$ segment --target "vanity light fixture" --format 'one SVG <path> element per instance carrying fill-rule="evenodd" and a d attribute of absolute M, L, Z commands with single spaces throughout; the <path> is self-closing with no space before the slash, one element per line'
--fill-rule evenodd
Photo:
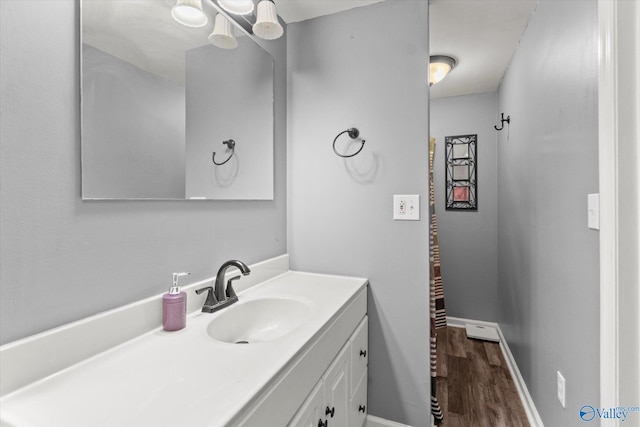
<path fill-rule="evenodd" d="M 171 10 L 171 16 L 178 22 L 186 26 L 196 28 L 205 26 L 208 22 L 208 17 L 203 11 L 202 4 L 202 0 L 177 0 L 176 5 Z"/>
<path fill-rule="evenodd" d="M 230 13 L 238 15 L 246 15 L 252 13 L 254 10 L 254 0 L 218 0 L 218 4 L 225 10 Z"/>
<path fill-rule="evenodd" d="M 436 55 L 430 56 L 429 73 L 429 85 L 431 86 L 437 83 L 446 77 L 446 76 L 457 64 L 456 59 L 450 56 L 442 55 Z"/>
<path fill-rule="evenodd" d="M 255 35 L 261 39 L 270 40 L 276 39 L 282 36 L 284 31 L 278 20 L 275 4 L 272 0 L 261 0 L 258 4 L 256 21 L 252 28 Z"/>
<path fill-rule="evenodd" d="M 238 46 L 238 42 L 234 36 L 231 23 L 227 18 L 220 14 L 216 14 L 214 21 L 214 28 L 212 33 L 208 36 L 208 40 L 214 45 L 220 48 L 227 49 L 233 49 Z"/>

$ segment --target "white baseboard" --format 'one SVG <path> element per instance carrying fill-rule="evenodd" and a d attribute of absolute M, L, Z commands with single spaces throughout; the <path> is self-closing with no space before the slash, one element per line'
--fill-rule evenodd
<path fill-rule="evenodd" d="M 447 316 L 447 326 L 449 326 L 461 328 L 465 328 L 465 324 L 477 325 L 496 328 L 496 330 L 499 330 L 499 325 L 495 322 L 491 322 L 476 320 L 462 318 Z"/>
<path fill-rule="evenodd" d="M 412 427 L 407 425 L 370 415 L 367 415 L 366 419 L 366 423 L 364 427 Z"/>
<path fill-rule="evenodd" d="M 541 419 L 525 383 L 498 323 L 474 320 L 447 316 L 447 326 L 464 328 L 466 324 L 477 325 L 491 327 L 496 329 L 500 338 L 500 347 L 515 384 L 517 390 L 523 404 L 524 409 L 528 419 L 532 427 L 544 427 Z"/>

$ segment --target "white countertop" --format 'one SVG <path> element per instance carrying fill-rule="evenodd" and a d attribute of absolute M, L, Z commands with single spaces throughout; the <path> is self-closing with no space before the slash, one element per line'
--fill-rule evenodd
<path fill-rule="evenodd" d="M 367 279 L 294 272 L 290 271 L 239 293 L 239 304 L 262 297 L 287 297 L 311 301 L 309 317 L 297 329 L 275 340 L 244 345 L 223 343 L 212 339 L 206 333 L 207 325 L 223 313 L 225 309 L 213 314 L 197 313 L 187 317 L 187 327 L 181 331 L 167 332 L 157 329 L 3 396 L 0 400 L 0 426 L 92 427 L 96 426 L 139 427 L 181 426 L 186 427 L 226 425 L 253 402 L 254 398 L 285 368 L 290 360 L 306 347 L 367 283 Z"/>

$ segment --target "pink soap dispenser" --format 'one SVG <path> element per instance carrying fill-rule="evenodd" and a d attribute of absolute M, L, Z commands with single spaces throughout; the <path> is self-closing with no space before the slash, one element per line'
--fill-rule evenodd
<path fill-rule="evenodd" d="M 164 294 L 162 299 L 163 307 L 163 329 L 166 331 L 176 331 L 182 329 L 186 326 L 186 293 L 180 291 L 179 283 L 179 278 L 191 274 L 188 272 L 184 272 L 180 273 L 173 273 L 173 283 L 168 293 Z"/>

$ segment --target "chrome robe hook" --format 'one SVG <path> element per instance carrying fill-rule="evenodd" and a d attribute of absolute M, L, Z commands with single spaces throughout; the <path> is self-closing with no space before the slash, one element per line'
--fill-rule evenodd
<path fill-rule="evenodd" d="M 501 127 L 499 128 L 496 126 L 494 126 L 494 129 L 498 131 L 500 131 L 504 129 L 504 122 L 507 122 L 505 123 L 510 124 L 510 116 L 507 116 L 506 120 L 504 117 L 504 113 L 501 113 L 501 117 L 500 121 L 501 123 Z"/>

